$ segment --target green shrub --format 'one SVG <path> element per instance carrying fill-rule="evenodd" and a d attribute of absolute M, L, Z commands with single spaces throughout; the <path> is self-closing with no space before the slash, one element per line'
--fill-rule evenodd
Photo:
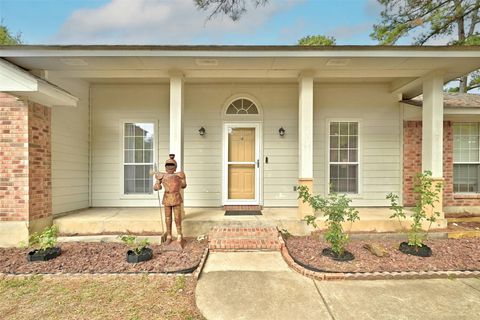
<path fill-rule="evenodd" d="M 139 242 L 137 241 L 137 237 L 133 235 L 124 235 L 120 236 L 121 241 L 123 242 L 137 255 L 141 254 L 144 249 L 148 247 L 150 243 L 148 239 L 146 238 L 142 240 Z"/>
<path fill-rule="evenodd" d="M 29 246 L 30 246 L 41 251 L 47 250 L 52 248 L 56 246 L 57 242 L 58 232 L 58 226 L 50 226 L 52 227 L 47 227 L 40 233 L 36 232 L 31 235 L 29 239 Z"/>
<path fill-rule="evenodd" d="M 352 223 L 357 220 L 359 220 L 358 211 L 354 208 L 350 207 L 351 200 L 344 194 L 339 195 L 339 194 L 333 192 L 324 198 L 319 195 L 311 195 L 307 186 L 298 186 L 299 197 L 304 203 L 308 203 L 314 211 L 314 215 L 307 215 L 304 219 L 308 225 L 312 225 L 315 229 L 318 227 L 316 223 L 317 216 L 316 212 L 322 212 L 326 220 L 327 230 L 324 235 L 325 239 L 331 246 L 332 251 L 339 256 L 343 256 L 347 244 L 349 240 L 349 235 L 343 231 L 342 223 L 348 221 Z"/>
<path fill-rule="evenodd" d="M 407 216 L 404 207 L 399 205 L 399 196 L 395 194 L 391 193 L 385 197 L 390 200 L 391 204 L 390 209 L 394 212 L 389 218 L 397 218 L 402 228 L 407 235 L 408 239 L 408 244 L 411 246 L 422 247 L 428 236 L 428 233 L 433 222 L 440 216 L 440 212 L 435 211 L 429 216 L 427 216 L 427 208 L 428 208 L 433 210 L 435 202 L 440 201 L 440 193 L 442 189 L 442 185 L 439 183 L 434 186 L 434 181 L 432 178 L 432 174 L 429 170 L 422 173 L 418 173 L 415 177 L 413 192 L 416 194 L 416 202 L 411 216 L 412 220 L 409 231 L 405 230 L 402 224 L 402 220 L 406 220 Z M 426 231 L 422 231 L 422 222 L 429 221 L 430 222 Z"/>

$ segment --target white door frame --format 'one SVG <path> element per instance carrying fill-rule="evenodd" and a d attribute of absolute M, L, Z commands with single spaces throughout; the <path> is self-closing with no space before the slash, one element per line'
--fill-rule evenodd
<path fill-rule="evenodd" d="M 223 140 L 222 142 L 223 146 L 222 169 L 222 201 L 223 205 L 260 205 L 264 202 L 262 198 L 263 192 L 263 169 L 262 142 L 263 138 L 262 127 L 262 122 L 258 121 L 249 121 L 247 122 L 224 122 L 223 127 Z M 229 128 L 255 128 L 255 159 L 257 164 L 255 166 L 255 199 L 238 199 L 228 200 L 228 193 L 228 134 Z"/>

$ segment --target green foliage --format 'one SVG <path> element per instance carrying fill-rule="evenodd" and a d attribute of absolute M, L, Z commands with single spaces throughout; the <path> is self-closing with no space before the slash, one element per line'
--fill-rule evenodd
<path fill-rule="evenodd" d="M 352 223 L 357 220 L 359 220 L 358 211 L 350 206 L 351 200 L 344 194 L 339 195 L 333 192 L 324 198 L 319 195 L 311 195 L 307 186 L 298 186 L 299 197 L 304 203 L 308 203 L 314 211 L 314 215 L 307 215 L 304 220 L 315 228 L 318 227 L 316 223 L 317 216 L 315 214 L 318 212 L 322 212 L 326 220 L 327 230 L 325 233 L 325 239 L 331 246 L 333 252 L 340 256 L 344 255 L 345 247 L 349 240 L 348 234 L 343 231 L 342 223 L 348 221 Z"/>
<path fill-rule="evenodd" d="M 377 0 L 383 7 L 381 14 L 381 22 L 373 26 L 373 31 L 370 35 L 373 39 L 378 40 L 381 45 L 391 45 L 396 43 L 399 39 L 413 34 L 413 43 L 417 45 L 424 45 L 430 40 L 437 38 L 453 39 L 447 44 L 452 45 L 476 45 L 480 44 L 480 36 L 476 31 L 476 27 L 480 21 L 479 11 L 480 7 L 480 1 L 474 0 L 421 0 Z M 447 90 L 450 92 L 465 92 L 480 87 L 480 77 L 475 73 L 469 77 L 470 83 L 466 75 L 460 78 L 460 86 L 455 89 Z"/>
<path fill-rule="evenodd" d="M 121 235 L 123 236 L 119 236 L 119 237 L 123 243 L 124 243 L 137 255 L 141 254 L 144 249 L 148 247 L 150 243 L 148 239 L 146 238 L 142 240 L 139 242 L 137 241 L 137 237 L 133 235 Z"/>
<path fill-rule="evenodd" d="M 4 25 L 0 23 L 0 45 L 15 45 L 20 44 L 22 43 L 21 39 L 21 35 L 22 34 L 18 33 L 16 35 L 12 35 L 8 28 Z"/>
<path fill-rule="evenodd" d="M 308 35 L 298 40 L 298 45 L 305 46 L 332 46 L 336 44 L 336 39 L 333 37 L 326 36 L 322 35 Z"/>
<path fill-rule="evenodd" d="M 58 226 L 50 226 L 52 227 L 47 227 L 40 233 L 36 232 L 30 236 L 29 241 L 29 245 L 34 248 L 40 250 L 45 250 L 53 248 L 57 244 L 58 230 Z"/>
<path fill-rule="evenodd" d="M 377 0 L 383 7 L 381 14 L 381 22 L 373 26 L 373 31 L 370 36 L 381 44 L 389 45 L 394 44 L 401 38 L 413 33 L 415 44 L 422 45 L 432 39 L 442 36 L 452 36 L 457 31 L 456 40 L 464 44 L 465 39 L 471 37 L 475 32 L 475 27 L 479 21 L 478 11 L 480 7 L 480 1 L 464 0 L 456 0 L 452 1 L 438 0 Z"/>
<path fill-rule="evenodd" d="M 208 19 L 210 19 L 218 15 L 225 15 L 229 17 L 232 21 L 236 21 L 240 19 L 243 14 L 247 12 L 247 3 L 250 2 L 253 6 L 255 8 L 266 5 L 269 0 L 193 0 L 197 9 L 205 11 L 211 10 Z"/>
<path fill-rule="evenodd" d="M 411 246 L 421 247 L 428 236 L 428 233 L 432 223 L 436 221 L 436 218 L 440 216 L 440 212 L 434 210 L 434 204 L 440 200 L 440 195 L 442 188 L 442 184 L 434 182 L 431 171 L 426 171 L 423 173 L 418 173 L 415 178 L 414 188 L 413 190 L 416 195 L 416 203 L 411 216 L 412 220 L 408 233 L 408 244 Z M 392 203 L 390 209 L 394 212 L 389 218 L 397 218 L 403 229 L 401 221 L 406 219 L 407 217 L 404 207 L 399 204 L 399 198 L 397 194 L 389 193 L 386 198 Z M 426 231 L 422 231 L 422 222 L 426 221 L 430 222 Z"/>

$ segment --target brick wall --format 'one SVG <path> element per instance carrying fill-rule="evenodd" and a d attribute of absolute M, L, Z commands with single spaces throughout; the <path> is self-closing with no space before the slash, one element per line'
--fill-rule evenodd
<path fill-rule="evenodd" d="M 413 206 L 415 202 L 415 198 L 413 192 L 413 187 L 414 177 L 416 173 L 421 172 L 421 153 L 422 131 L 422 125 L 421 121 L 404 121 L 404 149 L 403 160 L 404 164 L 403 173 L 403 202 L 404 206 Z M 454 195 L 453 190 L 453 127 L 451 121 L 444 121 L 443 133 L 444 137 L 443 146 L 444 144 L 443 163 L 444 180 L 443 191 L 443 206 L 480 206 L 480 195 Z"/>
<path fill-rule="evenodd" d="M 51 206 L 51 113 L 49 108 L 37 104 L 21 101 L 10 95 L 0 92 L 0 174 L 0 221 L 30 221 L 50 216 L 52 211 Z"/>
<path fill-rule="evenodd" d="M 38 104 L 29 103 L 28 109 L 29 137 L 29 204 L 30 220 L 33 220 L 47 217 L 52 214 L 52 207 L 51 188 L 52 184 L 51 175 L 51 109 Z"/>

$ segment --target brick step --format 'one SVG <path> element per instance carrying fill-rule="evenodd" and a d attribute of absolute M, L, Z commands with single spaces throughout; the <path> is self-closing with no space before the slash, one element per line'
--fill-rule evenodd
<path fill-rule="evenodd" d="M 280 250 L 281 246 L 278 230 L 273 227 L 243 228 L 213 227 L 209 234 L 209 249 L 213 251 L 226 251 L 259 250 L 267 250 L 269 251 Z"/>

